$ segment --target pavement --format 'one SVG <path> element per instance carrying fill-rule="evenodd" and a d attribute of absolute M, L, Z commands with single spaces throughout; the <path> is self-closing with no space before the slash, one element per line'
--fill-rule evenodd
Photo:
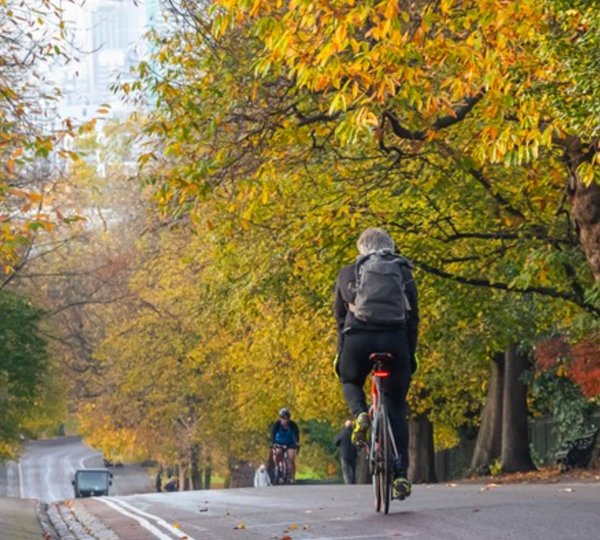
<path fill-rule="evenodd" d="M 31 500 L 0 498 L 0 540 L 36 540 L 45 538 L 40 525 L 36 512 L 36 501 Z"/>

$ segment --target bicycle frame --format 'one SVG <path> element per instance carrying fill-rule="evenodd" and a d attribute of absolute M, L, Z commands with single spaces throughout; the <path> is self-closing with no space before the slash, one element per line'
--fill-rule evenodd
<path fill-rule="evenodd" d="M 389 376 L 389 372 L 374 371 L 372 379 L 372 418 L 371 418 L 373 430 L 371 431 L 375 432 L 375 426 L 380 420 L 380 415 L 376 412 L 380 410 L 381 398 L 381 378 Z M 399 460 L 399 455 L 389 419 L 387 416 L 385 418 L 392 445 L 394 462 Z M 371 441 L 371 449 L 373 446 L 373 441 Z"/>

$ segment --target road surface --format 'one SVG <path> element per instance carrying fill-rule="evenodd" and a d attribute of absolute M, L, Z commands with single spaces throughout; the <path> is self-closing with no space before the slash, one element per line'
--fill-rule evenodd
<path fill-rule="evenodd" d="M 77 500 L 73 510 L 94 515 L 115 532 L 121 540 L 169 540 L 186 538 L 190 540 L 243 540 L 247 539 L 308 540 L 378 540 L 398 538 L 433 540 L 594 540 L 600 537 L 600 484 L 504 485 L 490 488 L 482 485 L 417 486 L 411 498 L 403 503 L 394 502 L 389 515 L 375 514 L 371 508 L 371 486 L 298 486 L 143 495 Z"/>
<path fill-rule="evenodd" d="M 71 484 L 75 470 L 82 468 L 92 468 L 103 467 L 103 461 L 100 453 L 84 445 L 79 437 L 62 437 L 54 439 L 28 443 L 19 463 L 9 462 L 0 475 L 0 497 L 35 499 L 48 503 L 65 500 L 73 497 L 73 488 Z M 151 481 L 146 472 L 138 466 L 127 465 L 123 468 L 112 469 L 114 476 L 112 494 L 126 494 L 151 491 Z"/>
<path fill-rule="evenodd" d="M 123 540 L 169 540 L 186 538 L 190 540 L 379 540 L 399 538 L 430 540 L 592 540 L 600 538 L 600 483 L 558 484 L 531 484 L 490 486 L 469 484 L 426 486 L 416 486 L 412 497 L 403 503 L 393 502 L 390 515 L 375 514 L 372 510 L 372 491 L 370 486 L 302 485 L 258 489 L 216 490 L 194 492 L 127 495 L 151 490 L 150 478 L 144 469 L 127 464 L 123 469 L 114 469 L 113 497 L 80 500 L 57 507 L 61 512 L 73 510 L 78 520 L 98 531 L 95 537 Z M 101 466 L 100 454 L 83 445 L 77 437 L 30 443 L 20 463 L 10 465 L 0 477 L 0 485 L 6 496 L 40 499 L 46 503 L 72 498 L 71 477 L 76 468 Z M 7 528 L 0 518 L 0 530 Z"/>

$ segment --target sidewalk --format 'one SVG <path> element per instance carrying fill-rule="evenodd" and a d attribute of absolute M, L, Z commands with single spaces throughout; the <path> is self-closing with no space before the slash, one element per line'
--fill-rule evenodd
<path fill-rule="evenodd" d="M 0 498 L 0 540 L 36 540 L 43 539 L 44 535 L 37 517 L 35 507 L 36 502 L 31 500 Z"/>

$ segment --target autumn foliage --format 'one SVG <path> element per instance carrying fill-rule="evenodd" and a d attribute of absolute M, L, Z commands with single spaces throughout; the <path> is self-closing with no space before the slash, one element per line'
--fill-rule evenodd
<path fill-rule="evenodd" d="M 594 398 L 600 395 L 600 344 L 597 338 L 588 338 L 571 345 L 563 337 L 556 337 L 544 341 L 538 344 L 536 350 L 536 363 L 543 370 L 553 369 L 561 362 L 565 363 L 565 369 L 561 371 L 580 387 L 584 396 L 589 399 Z"/>

